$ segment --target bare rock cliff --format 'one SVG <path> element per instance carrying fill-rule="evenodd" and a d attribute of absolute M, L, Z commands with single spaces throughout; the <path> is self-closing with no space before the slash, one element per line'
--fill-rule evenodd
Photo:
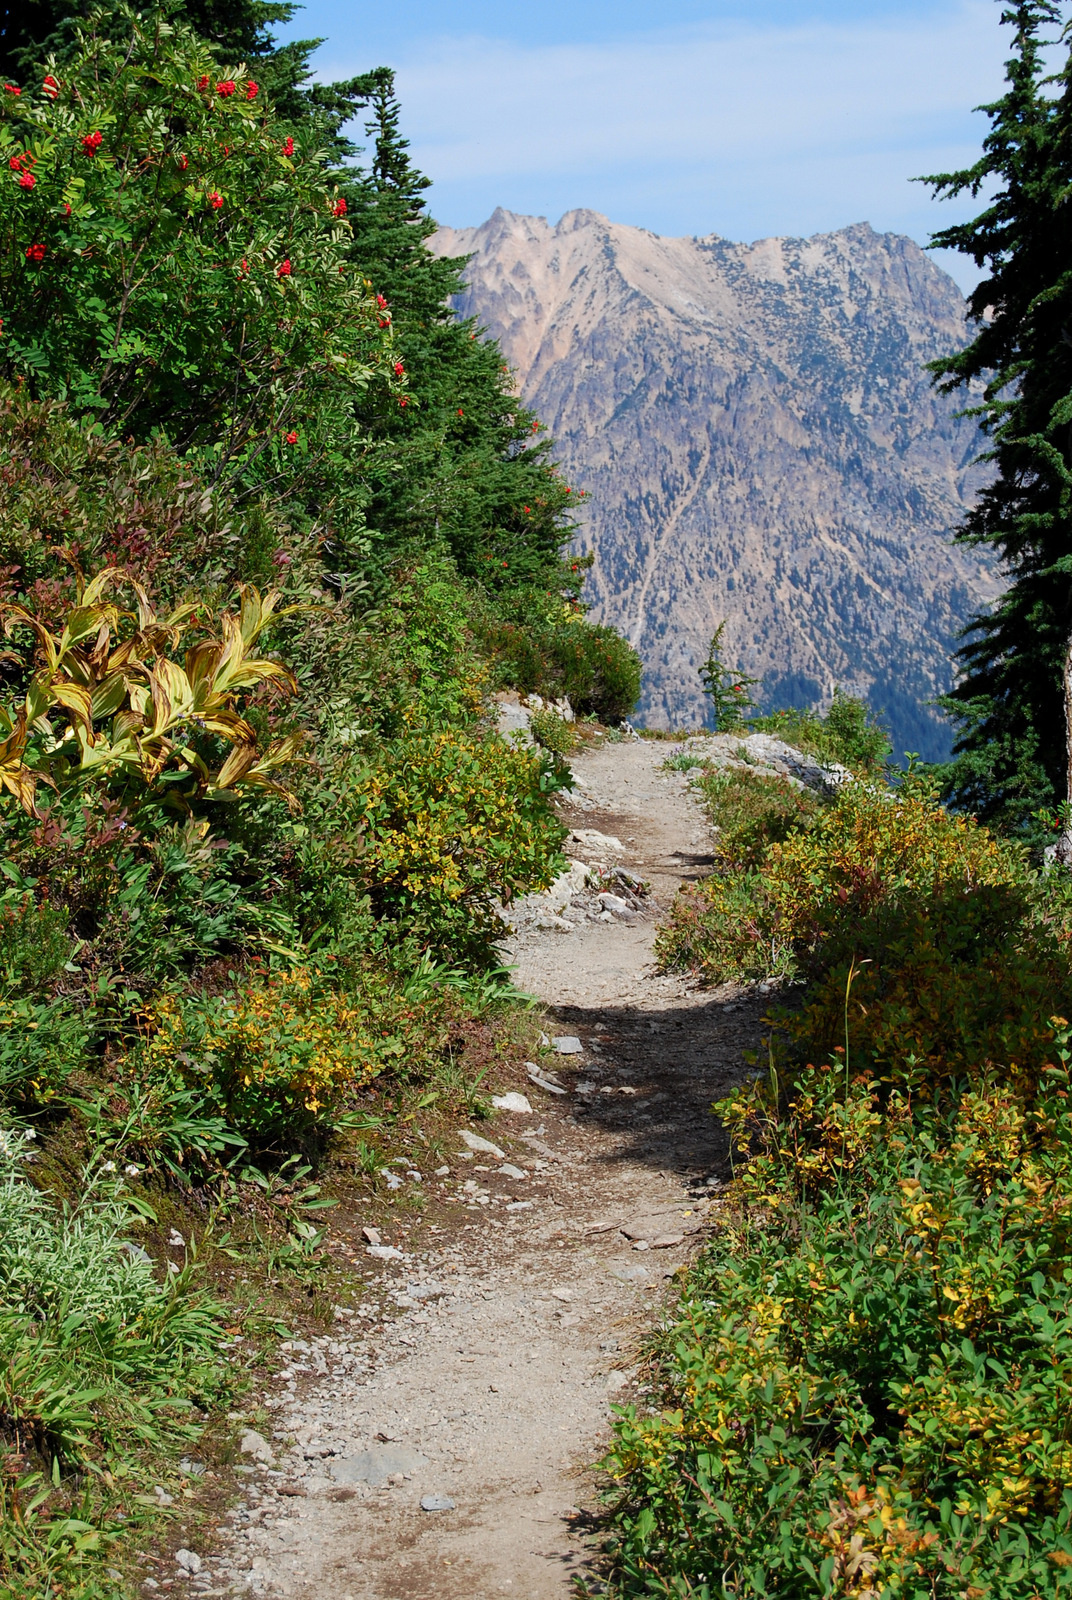
<path fill-rule="evenodd" d="M 925 702 L 949 685 L 952 637 L 972 612 L 991 601 L 1000 586 L 982 554 L 951 546 L 948 536 L 979 483 L 976 428 L 931 389 L 924 363 L 964 342 L 964 304 L 956 284 L 909 239 L 859 225 L 809 239 L 770 239 L 746 246 L 718 238 L 663 238 L 586 211 L 570 212 L 558 224 L 497 210 L 481 228 L 439 231 L 432 246 L 446 255 L 473 254 L 460 313 L 474 315 L 500 341 L 528 402 L 552 428 L 570 481 L 592 494 L 577 544 L 595 555 L 587 592 L 596 617 L 619 626 L 647 664 L 642 719 L 654 726 L 700 725 L 707 715 L 696 672 L 716 623 L 726 618 L 729 659 L 762 680 L 765 704 L 823 704 L 837 683 L 865 696 L 890 719 L 897 747 L 940 755 L 949 736 Z"/>

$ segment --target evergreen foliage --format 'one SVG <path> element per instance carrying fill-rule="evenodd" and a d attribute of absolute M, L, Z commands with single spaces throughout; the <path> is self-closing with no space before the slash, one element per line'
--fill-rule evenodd
<path fill-rule="evenodd" d="M 1064 13 L 1054 0 L 1023 0 L 1005 7 L 1001 21 L 1015 30 L 1005 95 L 985 108 L 992 124 L 980 158 L 971 168 L 927 178 L 940 196 L 991 194 L 983 210 L 971 221 L 945 228 L 931 242 L 968 255 L 985 274 L 968 301 L 975 334 L 967 348 L 934 364 L 943 391 L 963 389 L 990 442 L 985 458 L 997 471 L 957 533 L 962 542 L 989 547 L 999 556 L 1010 585 L 992 613 L 973 620 L 959 653 L 964 675 L 944 704 L 961 725 L 953 762 L 946 774 L 953 801 L 1013 831 L 1026 829 L 1035 811 L 1064 797 L 1064 718 L 1060 664 L 1072 625 L 1072 349 L 1068 334 L 1072 309 L 1072 210 L 1067 203 L 1072 183 L 1072 68 L 1067 60 L 1056 81 L 1046 78 L 1045 48 Z"/>

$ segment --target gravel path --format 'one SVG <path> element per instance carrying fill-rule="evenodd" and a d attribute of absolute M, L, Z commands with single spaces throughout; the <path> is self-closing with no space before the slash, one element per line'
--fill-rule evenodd
<path fill-rule="evenodd" d="M 667 746 L 645 742 L 611 745 L 574 761 L 581 786 L 562 814 L 580 836 L 568 848 L 593 860 L 592 832 L 619 838 L 623 851 L 594 850 L 652 887 L 640 911 L 606 922 L 591 892 L 548 929 L 535 928 L 530 904 L 508 949 L 520 986 L 552 1006 L 555 1032 L 580 1038 L 582 1053 L 556 1057 L 554 1073 L 568 1092 L 556 1095 L 519 1079 L 533 1113 L 503 1112 L 480 1132 L 505 1155 L 460 1149 L 438 1181 L 442 1206 L 410 1256 L 367 1261 L 394 1315 L 364 1335 L 360 1315 L 338 1323 L 338 1335 L 295 1347 L 270 1403 L 276 1422 L 271 1466 L 247 1454 L 247 1494 L 218 1550 L 187 1583 L 191 1593 L 279 1595 L 301 1600 L 565 1600 L 593 1557 L 588 1514 L 596 1504 L 592 1464 L 607 1443 L 611 1404 L 636 1395 L 632 1380 L 638 1342 L 657 1314 L 672 1275 L 696 1247 L 718 1206 L 718 1183 L 727 1176 L 727 1145 L 709 1105 L 742 1076 L 742 1052 L 758 1038 L 761 1001 L 703 992 L 650 971 L 654 922 L 679 884 L 708 866 L 706 825 L 682 775 L 660 770 Z"/>

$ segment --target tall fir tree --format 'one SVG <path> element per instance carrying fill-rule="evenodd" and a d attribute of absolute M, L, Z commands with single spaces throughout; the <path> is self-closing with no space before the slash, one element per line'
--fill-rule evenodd
<path fill-rule="evenodd" d="M 974 337 L 964 350 L 933 365 L 943 391 L 966 390 L 969 413 L 977 416 L 989 443 L 984 458 L 996 471 L 958 531 L 958 540 L 993 550 L 1009 585 L 994 610 L 971 621 L 958 653 L 963 675 L 944 705 L 961 726 L 948 776 L 952 801 L 1013 832 L 1030 832 L 1035 811 L 1065 798 L 1065 742 L 1062 666 L 1072 622 L 1072 88 L 1069 62 L 1057 79 L 1046 78 L 1046 49 L 1064 20 L 1056 0 L 1021 0 L 1002 11 L 1002 23 L 1014 29 L 1014 48 L 1006 69 L 1007 92 L 984 109 L 992 122 L 979 161 L 969 169 L 927 178 L 941 197 L 992 192 L 978 216 L 933 235 L 932 244 L 968 255 L 984 275 L 968 300 Z"/>
<path fill-rule="evenodd" d="M 402 134 L 393 72 L 383 67 L 369 74 L 368 164 L 350 172 L 344 185 L 354 230 L 353 258 L 383 298 L 408 375 L 408 405 L 372 395 L 362 405 L 370 443 L 367 470 L 370 488 L 369 521 L 392 545 L 446 543 L 460 570 L 492 591 L 527 584 L 579 588 L 579 577 L 563 566 L 559 554 L 570 531 L 569 514 L 578 497 L 559 477 L 536 419 L 519 401 L 497 343 L 484 339 L 474 320 L 459 321 L 450 302 L 460 292 L 466 259 L 437 256 L 426 245 L 437 228 L 423 198 L 431 182 L 413 166 Z"/>

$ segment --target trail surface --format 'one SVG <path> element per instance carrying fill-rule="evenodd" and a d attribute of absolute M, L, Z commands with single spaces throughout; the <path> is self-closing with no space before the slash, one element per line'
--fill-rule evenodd
<path fill-rule="evenodd" d="M 581 786 L 562 814 L 577 832 L 569 852 L 609 860 L 651 887 L 640 911 L 607 921 L 591 891 L 536 927 L 530 904 L 508 949 L 520 986 L 551 1006 L 554 1034 L 579 1037 L 584 1050 L 550 1062 L 566 1093 L 551 1094 L 520 1076 L 495 1088 L 525 1093 L 533 1114 L 504 1112 L 478 1130 L 506 1156 L 480 1151 L 450 1157 L 450 1173 L 422 1174 L 431 1218 L 403 1259 L 368 1258 L 389 1316 L 344 1319 L 336 1336 L 293 1346 L 273 1396 L 272 1464 L 247 1454 L 245 1502 L 229 1513 L 230 1529 L 187 1586 L 190 1593 L 279 1595 L 301 1600 L 565 1600 L 592 1558 L 584 1509 L 595 1504 L 590 1465 L 608 1443 L 611 1404 L 631 1397 L 636 1347 L 666 1294 L 667 1280 L 701 1240 L 727 1171 L 725 1138 L 709 1106 L 741 1076 L 742 1051 L 757 1038 L 761 1001 L 693 992 L 685 982 L 653 974 L 651 952 L 655 923 L 680 883 L 707 869 L 710 836 L 683 774 L 661 771 L 668 746 L 645 742 L 611 745 L 574 760 Z M 592 843 L 593 833 L 618 838 L 622 851 Z"/>

